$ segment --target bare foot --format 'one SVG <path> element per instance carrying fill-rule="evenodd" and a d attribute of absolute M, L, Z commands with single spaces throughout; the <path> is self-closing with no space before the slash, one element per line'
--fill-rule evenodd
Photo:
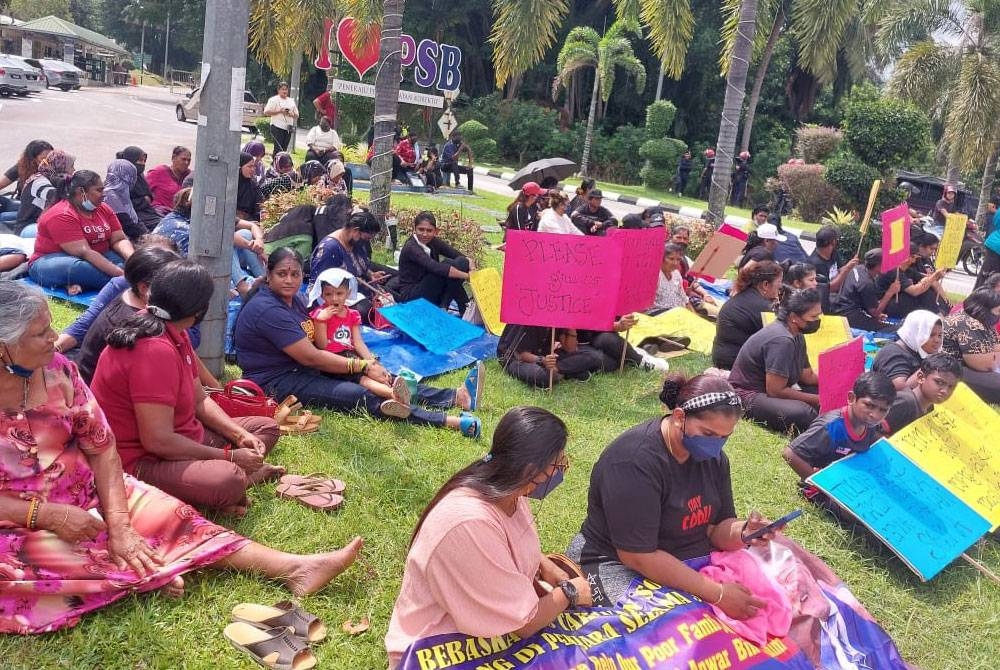
<path fill-rule="evenodd" d="M 241 519 L 245 517 L 249 509 L 248 505 L 231 505 L 233 506 L 224 507 L 219 510 L 221 514 L 234 517 Z"/>
<path fill-rule="evenodd" d="M 457 388 L 456 395 L 456 403 L 462 410 L 469 410 L 471 406 L 471 395 L 464 385 Z"/>
<path fill-rule="evenodd" d="M 183 598 L 185 585 L 182 578 L 179 574 L 170 582 L 159 589 L 159 593 L 168 598 L 175 599 Z"/>
<path fill-rule="evenodd" d="M 300 597 L 312 594 L 322 589 L 340 574 L 346 570 L 356 559 L 363 545 L 362 537 L 356 537 L 345 547 L 337 551 L 300 557 L 295 570 L 284 581 L 286 586 L 295 596 Z"/>
<path fill-rule="evenodd" d="M 284 467 L 265 463 L 257 470 L 248 476 L 248 484 L 252 486 L 263 482 L 274 481 L 280 478 L 286 471 Z"/>
<path fill-rule="evenodd" d="M 75 296 L 81 294 L 83 290 L 82 286 L 75 284 L 67 285 L 66 292 L 69 296 Z"/>

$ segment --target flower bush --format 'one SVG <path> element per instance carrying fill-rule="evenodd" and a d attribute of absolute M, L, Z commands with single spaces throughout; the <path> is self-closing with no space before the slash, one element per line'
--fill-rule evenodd
<path fill-rule="evenodd" d="M 276 225 L 282 216 L 291 209 L 300 205 L 311 205 L 318 206 L 324 204 L 333 194 L 332 190 L 322 186 L 316 185 L 277 194 L 266 200 L 261 207 L 261 226 L 266 230 Z"/>
<path fill-rule="evenodd" d="M 804 159 L 806 163 L 819 163 L 835 153 L 843 140 L 843 133 L 835 128 L 811 125 L 801 126 L 796 131 L 796 151 L 798 156 Z"/>
<path fill-rule="evenodd" d="M 458 211 L 451 209 L 429 209 L 435 216 L 440 237 L 456 249 L 469 258 L 478 266 L 482 266 L 485 259 L 485 252 L 489 245 L 485 235 L 481 228 L 480 223 L 470 218 L 463 218 Z M 405 208 L 394 211 L 397 219 L 397 232 L 400 243 L 413 233 L 413 222 L 415 218 L 422 210 Z"/>
<path fill-rule="evenodd" d="M 836 188 L 824 179 L 825 166 L 808 164 L 802 165 L 785 164 L 778 167 L 778 176 L 784 189 L 791 197 L 801 219 L 810 222 L 818 222 L 822 215 L 843 201 L 844 195 Z"/>

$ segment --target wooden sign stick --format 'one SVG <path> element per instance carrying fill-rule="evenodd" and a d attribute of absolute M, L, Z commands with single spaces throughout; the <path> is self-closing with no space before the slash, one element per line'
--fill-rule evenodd
<path fill-rule="evenodd" d="M 623 339 L 623 347 L 620 359 L 619 371 L 623 371 L 627 350 L 629 346 L 628 339 L 631 328 L 626 330 Z"/>
<path fill-rule="evenodd" d="M 551 354 L 555 354 L 555 339 L 556 329 L 553 327 L 551 331 L 551 339 L 550 350 Z M 553 390 L 554 380 L 554 368 L 550 368 L 549 373 L 549 385 L 548 389 L 550 392 Z"/>
<path fill-rule="evenodd" d="M 1000 584 L 1000 577 L 980 562 L 970 556 L 966 553 L 962 553 L 960 557 L 971 565 L 982 574 L 996 583 Z"/>

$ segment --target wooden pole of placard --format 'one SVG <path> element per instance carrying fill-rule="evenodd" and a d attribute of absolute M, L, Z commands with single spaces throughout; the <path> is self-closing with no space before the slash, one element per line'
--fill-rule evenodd
<path fill-rule="evenodd" d="M 996 583 L 1000 584 L 1000 576 L 993 572 L 979 561 L 973 558 L 966 553 L 962 553 L 961 558 L 971 565 L 982 574 Z"/>
<path fill-rule="evenodd" d="M 555 345 L 556 329 L 553 327 L 551 330 L 551 334 L 550 353 L 555 355 Z M 549 385 L 548 389 L 551 393 L 554 383 L 554 368 L 549 368 Z"/>
<path fill-rule="evenodd" d="M 630 328 L 626 330 L 623 340 L 623 346 L 620 361 L 619 371 L 623 371 L 627 350 L 629 346 L 628 341 L 629 334 L 631 329 Z"/>

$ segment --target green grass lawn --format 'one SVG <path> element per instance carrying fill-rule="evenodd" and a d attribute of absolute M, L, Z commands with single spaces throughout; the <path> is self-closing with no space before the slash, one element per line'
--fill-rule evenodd
<path fill-rule="evenodd" d="M 315 650 L 322 668 L 385 668 L 383 639 L 398 588 L 410 535 L 421 509 L 450 474 L 487 452 L 493 428 L 506 409 L 521 404 L 539 405 L 560 415 L 571 429 L 568 452 L 572 465 L 563 484 L 542 503 L 533 502 L 544 549 L 562 552 L 584 518 L 590 469 L 605 446 L 625 429 L 660 413 L 658 376 L 636 370 L 596 378 L 586 384 L 566 383 L 549 392 L 531 390 L 500 373 L 496 363 L 490 361 L 482 417 L 486 426 L 482 442 L 471 441 L 453 432 L 325 412 L 321 431 L 311 436 L 282 438 L 271 459 L 296 473 L 323 472 L 347 481 L 347 503 L 341 511 L 326 515 L 276 497 L 273 484 L 253 489 L 251 511 L 243 521 L 221 520 L 252 539 L 291 552 L 314 552 L 340 546 L 357 534 L 365 536 L 364 565 L 356 565 L 330 587 L 302 603 L 330 626 L 330 638 Z M 926 670 L 995 668 L 1000 654 L 1000 588 L 963 563 L 951 566 L 930 583 L 923 583 L 888 551 L 874 548 L 803 503 L 796 493 L 796 478 L 779 457 L 786 439 L 743 421 L 725 448 L 731 460 L 737 508 L 742 515 L 754 508 L 773 518 L 802 506 L 806 514 L 787 529 L 788 534 L 825 560 L 895 638 L 906 660 Z M 41 637 L 0 637 L 0 666 L 14 669 L 61 668 L 81 669 L 172 668 L 203 669 L 257 667 L 230 647 L 221 634 L 232 608 L 241 602 L 273 603 L 289 595 L 279 586 L 254 575 L 206 571 L 186 576 L 187 595 L 178 602 L 155 595 L 133 596 L 88 616 L 74 629 Z M 695 373 L 711 364 L 706 356 L 691 354 L 671 361 L 672 367 Z M 995 569 L 1000 565 L 1000 544 L 992 541 L 970 551 Z M 372 629 L 352 638 L 340 631 L 342 621 L 369 615 Z M 57 327 L 64 327 L 79 310 L 54 301 L 52 307 Z M 439 386 L 459 385 L 464 371 L 433 380 Z"/>

